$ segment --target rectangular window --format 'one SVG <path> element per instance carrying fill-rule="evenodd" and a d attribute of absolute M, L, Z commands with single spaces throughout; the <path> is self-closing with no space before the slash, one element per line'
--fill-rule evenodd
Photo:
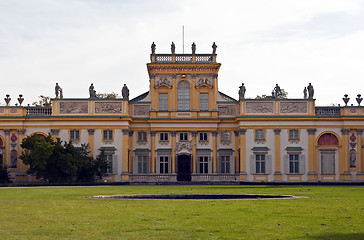
<path fill-rule="evenodd" d="M 103 130 L 103 140 L 113 140 L 113 131 L 111 130 Z"/>
<path fill-rule="evenodd" d="M 199 135 L 199 140 L 200 142 L 204 142 L 208 141 L 208 136 L 207 132 L 200 132 Z"/>
<path fill-rule="evenodd" d="M 221 132 L 221 142 L 230 142 L 231 141 L 230 136 L 230 132 Z"/>
<path fill-rule="evenodd" d="M 141 131 L 143 132 L 138 132 L 138 142 L 146 142 L 147 140 L 147 132 Z"/>
<path fill-rule="evenodd" d="M 298 174 L 299 172 L 299 155 L 297 154 L 289 154 L 289 173 L 292 174 Z"/>
<path fill-rule="evenodd" d="M 107 172 L 108 174 L 112 174 L 113 172 L 113 155 L 105 155 L 106 160 L 107 164 Z"/>
<path fill-rule="evenodd" d="M 265 156 L 266 158 L 265 154 L 257 154 L 255 155 L 256 159 L 256 173 L 260 173 L 264 174 L 265 172 Z"/>
<path fill-rule="evenodd" d="M 160 142 L 168 142 L 169 141 L 168 138 L 168 133 L 167 132 L 164 132 L 160 133 Z"/>
<path fill-rule="evenodd" d="M 299 140 L 299 131 L 294 129 L 293 130 L 289 130 L 289 140 Z"/>
<path fill-rule="evenodd" d="M 159 93 L 159 111 L 168 111 L 168 93 Z"/>
<path fill-rule="evenodd" d="M 80 139 L 80 135 L 79 130 L 71 130 L 70 133 L 70 140 L 75 141 L 79 141 Z"/>
<path fill-rule="evenodd" d="M 165 174 L 169 173 L 168 167 L 169 161 L 169 157 L 167 156 L 160 156 L 159 161 L 160 159 L 160 172 L 161 174 Z"/>
<path fill-rule="evenodd" d="M 265 131 L 262 129 L 259 129 L 255 130 L 255 140 L 265 140 Z"/>
<path fill-rule="evenodd" d="M 199 159 L 199 173 L 205 174 L 203 173 L 208 173 L 208 157 L 206 156 L 200 156 Z"/>
<path fill-rule="evenodd" d="M 200 93 L 200 111 L 208 111 L 209 109 L 209 94 L 207 93 Z"/>
<path fill-rule="evenodd" d="M 147 172 L 147 156 L 138 156 L 138 163 L 137 161 L 138 167 L 138 174 L 146 174 Z"/>
<path fill-rule="evenodd" d="M 184 132 L 180 132 L 182 133 L 179 133 L 179 140 L 182 141 L 188 141 L 188 133 Z"/>
<path fill-rule="evenodd" d="M 224 174 L 230 173 L 230 156 L 222 156 L 220 157 L 221 165 L 221 173 L 226 173 Z"/>

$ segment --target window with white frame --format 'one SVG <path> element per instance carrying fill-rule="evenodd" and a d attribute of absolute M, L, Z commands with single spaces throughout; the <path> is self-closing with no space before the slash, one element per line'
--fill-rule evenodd
<path fill-rule="evenodd" d="M 199 135 L 199 142 L 207 142 L 208 140 L 208 133 L 206 132 L 200 132 Z"/>
<path fill-rule="evenodd" d="M 169 157 L 167 156 L 161 156 L 159 157 L 160 167 L 160 172 L 161 174 L 165 174 L 169 173 Z"/>
<path fill-rule="evenodd" d="M 208 111 L 209 109 L 209 94 L 207 93 L 200 93 L 200 111 Z"/>
<path fill-rule="evenodd" d="M 188 141 L 188 133 L 186 132 L 182 132 L 180 133 L 179 134 L 179 140 L 182 141 Z"/>
<path fill-rule="evenodd" d="M 147 132 L 143 131 L 139 132 L 138 133 L 137 137 L 138 135 L 137 141 L 140 142 L 146 142 L 147 140 Z"/>
<path fill-rule="evenodd" d="M 210 157 L 206 156 L 200 156 L 199 159 L 199 173 L 206 174 L 204 173 L 208 173 L 208 158 Z"/>
<path fill-rule="evenodd" d="M 298 174 L 300 173 L 299 168 L 299 154 L 289 154 L 289 173 L 292 174 Z"/>
<path fill-rule="evenodd" d="M 230 142 L 231 140 L 230 132 L 221 132 L 220 137 L 221 135 L 221 142 Z"/>
<path fill-rule="evenodd" d="M 261 140 L 259 141 L 265 140 L 265 131 L 262 129 L 259 129 L 255 130 L 255 140 Z"/>
<path fill-rule="evenodd" d="M 289 140 L 299 140 L 299 131 L 295 129 L 291 129 L 290 131 L 289 129 Z"/>
<path fill-rule="evenodd" d="M 159 136 L 160 136 L 160 142 L 168 142 L 169 141 L 168 137 L 168 133 L 166 132 L 161 132 Z"/>
<path fill-rule="evenodd" d="M 168 93 L 159 93 L 159 111 L 168 111 Z"/>
<path fill-rule="evenodd" d="M 111 130 L 103 130 L 103 140 L 113 140 L 113 131 Z"/>
<path fill-rule="evenodd" d="M 221 169 L 220 167 L 221 174 L 222 173 L 226 173 L 224 174 L 230 173 L 230 156 L 220 156 Z"/>
<path fill-rule="evenodd" d="M 190 87 L 187 81 L 181 81 L 178 83 L 177 92 L 177 107 L 179 111 L 189 111 L 190 109 Z"/>
<path fill-rule="evenodd" d="M 266 155 L 264 154 L 255 154 L 256 166 L 256 173 L 259 174 L 259 173 L 264 174 L 266 171 Z"/>
<path fill-rule="evenodd" d="M 105 159 L 107 163 L 107 174 L 112 174 L 113 172 L 113 155 L 111 154 L 105 154 Z"/>
<path fill-rule="evenodd" d="M 80 139 L 80 131 L 78 130 L 70 130 L 70 140 L 73 141 L 79 141 Z"/>
<path fill-rule="evenodd" d="M 137 155 L 137 160 L 138 174 L 146 174 L 147 172 L 147 164 L 148 156 L 139 155 L 138 157 Z"/>

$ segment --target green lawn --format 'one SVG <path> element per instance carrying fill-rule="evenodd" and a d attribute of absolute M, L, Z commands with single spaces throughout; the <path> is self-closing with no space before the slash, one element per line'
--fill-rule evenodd
<path fill-rule="evenodd" d="M 113 187 L 19 188 L 0 188 L 0 239 L 166 239 L 324 239 L 364 239 L 364 187 L 351 187 L 301 186 L 303 187 L 282 186 L 111 186 Z M 221 194 L 225 193 L 236 194 L 281 194 L 305 196 L 310 198 L 271 200 L 152 200 L 90 199 L 84 197 L 96 195 L 131 194 L 191 194 L 204 193 Z"/>

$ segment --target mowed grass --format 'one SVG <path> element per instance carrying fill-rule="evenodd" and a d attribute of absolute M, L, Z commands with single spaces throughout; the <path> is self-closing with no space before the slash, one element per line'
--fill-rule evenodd
<path fill-rule="evenodd" d="M 364 239 L 364 187 L 288 186 L 113 186 L 111 187 L 69 187 L 61 188 L 57 187 L 33 188 L 0 188 L 0 239 L 146 239 L 297 239 Z M 84 197 L 98 195 L 131 194 L 204 194 L 279 194 L 305 196 L 310 198 L 271 200 L 154 200 L 90 199 Z"/>

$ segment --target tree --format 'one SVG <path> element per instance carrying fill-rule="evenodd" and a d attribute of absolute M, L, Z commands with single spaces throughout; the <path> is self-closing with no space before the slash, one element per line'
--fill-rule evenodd
<path fill-rule="evenodd" d="M 10 182 L 9 175 L 8 167 L 5 165 L 2 164 L 4 163 L 0 163 L 0 183 L 8 183 Z"/>
<path fill-rule="evenodd" d="M 32 105 L 37 106 L 51 106 L 50 97 L 48 96 L 41 95 L 38 97 L 39 99 L 38 101 L 34 101 L 32 104 Z"/>
<path fill-rule="evenodd" d="M 120 98 L 120 95 L 117 93 L 111 92 L 113 93 L 97 93 L 96 96 L 97 98 L 104 99 L 111 99 Z"/>
<path fill-rule="evenodd" d="M 58 138 L 55 142 L 50 135 L 42 139 L 37 135 L 32 135 L 22 140 L 21 146 L 24 150 L 20 157 L 20 158 L 25 164 L 29 165 L 28 173 L 35 174 L 38 179 L 43 178 L 51 183 L 78 182 L 94 182 L 98 178 L 102 177 L 106 173 L 106 169 L 98 167 L 106 163 L 105 159 L 97 160 L 90 156 L 89 155 L 89 146 L 86 144 L 82 144 L 80 148 L 76 148 L 71 142 L 63 142 Z"/>

